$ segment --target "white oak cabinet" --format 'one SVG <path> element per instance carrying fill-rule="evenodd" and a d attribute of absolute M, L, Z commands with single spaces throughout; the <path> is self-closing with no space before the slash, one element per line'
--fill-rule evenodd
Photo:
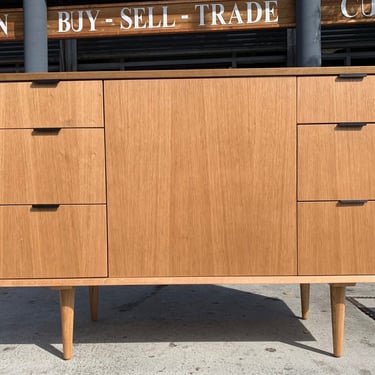
<path fill-rule="evenodd" d="M 334 354 L 341 357 L 343 350 L 345 287 L 356 282 L 375 282 L 375 258 L 372 246 L 375 240 L 375 176 L 374 172 L 375 124 L 375 70 L 371 68 L 319 69 L 232 70 L 34 74 L 0 75 L 0 286 L 46 286 L 60 289 L 64 358 L 72 356 L 74 293 L 75 286 L 89 286 L 93 319 L 97 316 L 97 287 L 104 285 L 197 284 L 220 283 L 301 283 L 302 315 L 308 317 L 309 283 L 328 283 L 331 287 Z"/>

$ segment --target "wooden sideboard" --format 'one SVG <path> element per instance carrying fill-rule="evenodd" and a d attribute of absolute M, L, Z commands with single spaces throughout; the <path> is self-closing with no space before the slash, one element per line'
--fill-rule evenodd
<path fill-rule="evenodd" d="M 356 282 L 375 282 L 375 185 L 374 163 L 375 135 L 375 68 L 294 68 L 282 69 L 72 73 L 1 75 L 0 81 L 0 286 L 49 286 L 60 290 L 64 359 L 72 355 L 75 286 L 89 286 L 93 319 L 97 317 L 98 286 L 105 285 L 242 283 L 301 283 L 302 315 L 308 317 L 309 283 L 328 283 L 331 287 L 334 355 L 342 356 L 345 297 L 345 287 Z"/>

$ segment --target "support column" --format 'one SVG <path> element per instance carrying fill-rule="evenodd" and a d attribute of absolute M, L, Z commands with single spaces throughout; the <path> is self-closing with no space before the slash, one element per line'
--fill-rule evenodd
<path fill-rule="evenodd" d="M 48 43 L 47 20 L 47 7 L 46 0 L 23 0 L 24 18 L 24 50 L 25 72 L 48 72 Z"/>
<path fill-rule="evenodd" d="M 296 25 L 297 57 L 297 66 L 306 67 L 317 67 L 321 66 L 321 0 L 298 0 L 296 3 Z"/>

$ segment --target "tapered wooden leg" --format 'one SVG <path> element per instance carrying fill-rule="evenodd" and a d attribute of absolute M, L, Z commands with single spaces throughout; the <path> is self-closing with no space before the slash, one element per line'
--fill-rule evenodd
<path fill-rule="evenodd" d="M 309 317 L 309 310 L 310 290 L 310 284 L 300 284 L 301 305 L 302 317 L 303 320 L 307 320 Z"/>
<path fill-rule="evenodd" d="M 99 287 L 95 286 L 89 288 L 90 308 L 90 313 L 92 322 L 93 321 L 97 321 L 98 319 L 98 303 Z"/>
<path fill-rule="evenodd" d="M 75 288 L 68 289 L 60 290 L 60 301 L 61 323 L 62 330 L 63 352 L 63 358 L 67 360 L 72 358 L 73 337 L 74 313 Z"/>
<path fill-rule="evenodd" d="M 339 357 L 343 356 L 344 327 L 345 311 L 345 303 L 346 285 L 330 285 L 331 304 L 332 324 L 333 344 L 333 348 L 334 356 Z"/>

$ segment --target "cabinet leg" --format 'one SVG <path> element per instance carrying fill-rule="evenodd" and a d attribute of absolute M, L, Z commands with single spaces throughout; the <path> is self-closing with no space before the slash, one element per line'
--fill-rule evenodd
<path fill-rule="evenodd" d="M 98 305 L 99 291 L 99 287 L 95 286 L 91 287 L 89 287 L 90 310 L 91 320 L 93 321 L 97 321 L 98 319 Z"/>
<path fill-rule="evenodd" d="M 62 330 L 63 352 L 63 358 L 67 360 L 71 359 L 72 355 L 73 339 L 74 313 L 75 288 L 66 289 L 60 290 L 60 302 L 61 324 Z"/>
<path fill-rule="evenodd" d="M 345 305 L 346 285 L 334 284 L 336 285 L 330 285 L 331 306 L 332 322 L 333 346 L 333 350 L 334 356 L 339 357 L 343 356 L 344 327 L 345 311 Z"/>
<path fill-rule="evenodd" d="M 301 305 L 302 317 L 303 320 L 307 320 L 309 317 L 309 312 L 310 292 L 310 284 L 300 284 Z"/>

